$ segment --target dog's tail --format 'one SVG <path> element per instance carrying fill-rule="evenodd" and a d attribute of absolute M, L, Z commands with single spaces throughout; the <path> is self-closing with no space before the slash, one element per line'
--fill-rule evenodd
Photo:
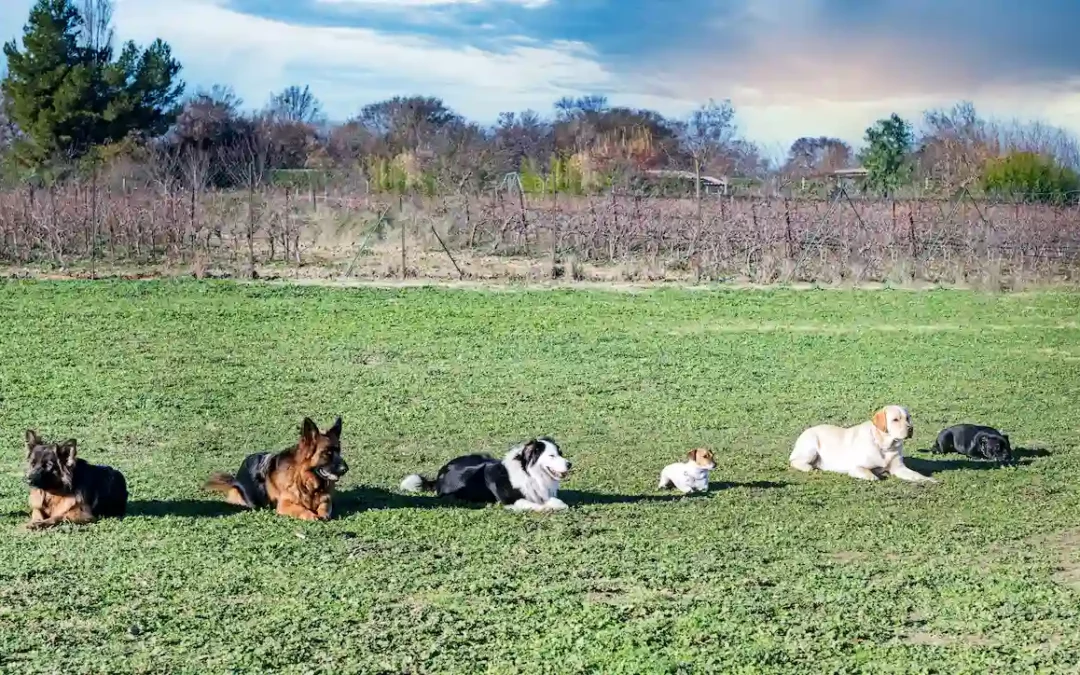
<path fill-rule="evenodd" d="M 237 483 L 232 475 L 224 473 L 213 473 L 203 486 L 210 491 L 222 493 L 228 493 L 237 488 Z"/>
<path fill-rule="evenodd" d="M 403 492 L 414 493 L 424 491 L 434 491 L 436 487 L 436 482 L 426 478 L 419 474 L 411 474 L 402 479 L 399 485 L 399 489 Z"/>

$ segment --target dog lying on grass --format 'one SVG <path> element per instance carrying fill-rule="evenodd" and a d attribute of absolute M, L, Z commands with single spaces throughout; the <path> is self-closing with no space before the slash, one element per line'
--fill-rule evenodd
<path fill-rule="evenodd" d="M 797 439 L 789 459 L 791 467 L 808 473 L 814 469 L 845 474 L 863 480 L 879 480 L 882 474 L 890 474 L 902 480 L 913 482 L 937 482 L 933 479 L 904 466 L 903 442 L 914 435 L 909 412 L 901 406 L 889 405 L 876 412 L 870 421 L 848 428 L 825 424 L 806 429 Z"/>
<path fill-rule="evenodd" d="M 709 449 L 701 447 L 691 450 L 687 456 L 687 461 L 670 464 L 662 470 L 658 487 L 660 489 L 674 488 L 685 495 L 691 492 L 707 492 L 709 483 L 709 472 L 715 468 L 714 455 Z"/>
<path fill-rule="evenodd" d="M 512 448 L 501 461 L 488 455 L 478 454 L 466 455 L 452 460 L 442 467 L 433 481 L 417 474 L 407 475 L 401 482 L 399 488 L 404 492 L 435 491 L 439 497 L 450 497 L 474 503 L 498 503 L 513 511 L 552 511 L 566 509 L 567 505 L 556 496 L 561 481 L 570 471 L 571 463 L 564 458 L 557 443 L 549 437 L 540 437 Z"/>
<path fill-rule="evenodd" d="M 337 483 L 349 470 L 341 454 L 340 439 L 342 420 L 338 417 L 333 426 L 324 433 L 320 432 L 315 423 L 308 417 L 303 420 L 298 444 L 279 453 L 257 453 L 245 457 L 236 476 L 222 473 L 213 474 L 206 485 L 208 489 L 225 494 L 227 503 L 254 509 L 274 505 L 278 514 L 306 520 L 329 520 L 332 512 L 332 494 Z"/>
<path fill-rule="evenodd" d="M 28 455 L 28 468 L 26 479 L 31 488 L 29 500 L 31 515 L 28 529 L 41 529 L 64 523 L 83 524 L 102 517 L 123 517 L 126 512 L 128 493 L 125 477 L 118 470 L 102 465 L 92 465 L 77 456 L 76 440 L 71 439 L 58 444 L 47 443 L 33 430 L 27 430 L 25 437 Z"/>
<path fill-rule="evenodd" d="M 992 427 L 970 424 L 959 424 L 944 429 L 939 433 L 931 452 L 938 454 L 953 452 L 972 458 L 1000 462 L 1011 462 L 1013 458 L 1012 449 L 1008 436 Z"/>

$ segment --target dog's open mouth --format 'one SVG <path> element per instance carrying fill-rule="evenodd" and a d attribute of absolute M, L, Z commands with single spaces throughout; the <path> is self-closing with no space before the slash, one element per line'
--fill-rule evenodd
<path fill-rule="evenodd" d="M 569 470 L 562 471 L 558 471 L 553 469 L 548 468 L 547 470 L 552 476 L 558 480 L 564 479 L 568 474 Z"/>
<path fill-rule="evenodd" d="M 328 468 L 324 467 L 320 467 L 315 470 L 318 476 L 329 482 L 337 482 L 341 477 L 341 475 L 332 471 Z"/>

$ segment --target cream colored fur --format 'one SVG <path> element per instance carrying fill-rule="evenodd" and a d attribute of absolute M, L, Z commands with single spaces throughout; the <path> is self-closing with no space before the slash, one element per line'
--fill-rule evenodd
<path fill-rule="evenodd" d="M 914 434 L 909 411 L 901 406 L 889 405 L 876 412 L 872 420 L 847 428 L 826 424 L 815 426 L 805 430 L 797 439 L 789 459 L 791 467 L 808 473 L 814 469 L 845 474 L 862 480 L 877 480 L 887 474 L 908 482 L 938 482 L 909 468 L 904 464 L 903 442 Z"/>

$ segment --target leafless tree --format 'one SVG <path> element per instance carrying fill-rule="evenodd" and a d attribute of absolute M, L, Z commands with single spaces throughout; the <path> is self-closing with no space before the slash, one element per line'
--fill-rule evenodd
<path fill-rule="evenodd" d="M 783 168 L 784 173 L 793 177 L 800 177 L 847 168 L 852 162 L 853 154 L 851 146 L 839 139 L 821 136 L 821 137 L 803 137 L 796 140 L 790 147 L 787 159 Z"/>
<path fill-rule="evenodd" d="M 256 261 L 254 240 L 258 232 L 258 224 L 257 193 L 267 181 L 273 165 L 275 145 L 268 120 L 263 115 L 256 115 L 242 120 L 241 131 L 231 143 L 221 149 L 222 162 L 235 184 L 243 187 L 247 195 L 248 215 L 245 236 L 248 246 L 248 274 L 254 278 Z"/>
<path fill-rule="evenodd" d="M 105 63 L 110 59 L 114 36 L 114 31 L 112 27 L 113 9 L 111 0 L 82 0 L 80 11 L 83 22 L 81 32 L 79 37 L 81 45 L 90 52 L 98 63 Z"/>
<path fill-rule="evenodd" d="M 1004 149 L 1032 152 L 1051 158 L 1061 165 L 1080 171 L 1080 141 L 1075 134 L 1061 128 L 1042 122 L 1025 122 L 1018 120 L 995 123 L 994 129 Z"/>
<path fill-rule="evenodd" d="M 1000 153 L 1000 144 L 984 119 L 980 117 L 971 102 L 962 102 L 947 110 L 930 110 L 925 113 L 921 137 L 916 155 L 918 173 L 934 181 L 945 194 L 952 194 L 961 188 L 969 186 L 977 179 L 986 160 Z"/>
<path fill-rule="evenodd" d="M 307 85 L 302 88 L 296 85 L 285 88 L 279 93 L 272 95 L 267 108 L 268 114 L 277 121 L 313 126 L 322 123 L 325 119 L 322 110 L 322 105 Z"/>
<path fill-rule="evenodd" d="M 700 201 L 701 176 L 704 169 L 714 160 L 722 156 L 729 147 L 736 134 L 736 128 L 734 124 L 734 109 L 728 99 L 718 103 L 713 99 L 693 111 L 686 120 L 679 125 L 679 133 L 681 145 L 692 161 L 696 180 L 695 196 Z"/>
<path fill-rule="evenodd" d="M 356 121 L 384 145 L 384 150 L 389 154 L 422 150 L 430 143 L 435 134 L 448 125 L 462 121 L 460 116 L 448 108 L 440 98 L 414 96 L 410 97 L 398 97 L 365 106 Z"/>
<path fill-rule="evenodd" d="M 528 109 L 520 113 L 506 112 L 500 114 L 494 128 L 491 140 L 498 158 L 500 172 L 505 173 L 519 170 L 525 160 L 544 161 L 555 151 L 552 126 L 543 120 L 537 112 Z"/>

